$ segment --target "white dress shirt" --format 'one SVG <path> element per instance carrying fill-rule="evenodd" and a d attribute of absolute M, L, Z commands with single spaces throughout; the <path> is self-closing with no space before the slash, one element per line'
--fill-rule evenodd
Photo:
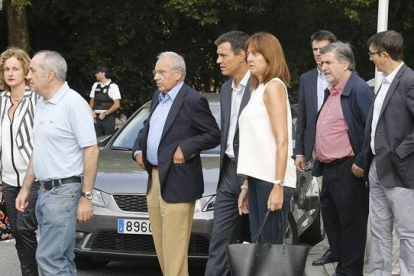
<path fill-rule="evenodd" d="M 379 91 L 375 99 L 374 103 L 373 112 L 373 116 L 371 128 L 371 142 L 370 144 L 372 152 L 374 155 L 376 154 L 375 149 L 375 134 L 379 118 L 380 113 L 386 96 L 390 86 L 395 77 L 397 73 L 404 63 L 405 62 L 401 62 L 401 63 L 394 71 L 387 75 L 383 73 L 382 74 L 382 83 Z"/>
<path fill-rule="evenodd" d="M 226 147 L 225 154 L 230 158 L 235 158 L 233 146 L 234 137 L 236 129 L 239 112 L 242 99 L 245 92 L 245 88 L 250 77 L 250 72 L 248 70 L 236 88 L 234 81 L 234 77 L 232 83 L 231 107 L 230 119 L 229 130 Z M 246 92 L 249 93 L 249 91 Z"/>

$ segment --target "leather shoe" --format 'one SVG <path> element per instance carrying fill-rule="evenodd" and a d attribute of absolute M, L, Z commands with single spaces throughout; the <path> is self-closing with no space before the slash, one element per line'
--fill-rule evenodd
<path fill-rule="evenodd" d="M 314 266 L 321 266 L 325 264 L 334 262 L 333 258 L 332 260 L 331 250 L 329 248 L 325 253 L 320 259 L 316 260 L 311 264 Z"/>

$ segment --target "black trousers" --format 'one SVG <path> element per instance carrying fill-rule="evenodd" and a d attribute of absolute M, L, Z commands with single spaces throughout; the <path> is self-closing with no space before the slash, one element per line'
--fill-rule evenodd
<path fill-rule="evenodd" d="M 96 118 L 95 127 L 96 134 L 97 136 L 106 135 L 113 135 L 115 131 L 115 118 L 114 114 L 109 114 L 111 115 L 106 116 L 104 120 L 99 119 L 99 117 Z M 96 115 L 99 116 L 99 115 L 100 114 Z"/>
<path fill-rule="evenodd" d="M 36 203 L 38 195 L 38 191 L 40 184 L 36 181 L 32 186 L 28 200 L 29 204 L 24 213 L 17 211 L 15 207 L 15 201 L 20 189 L 20 188 L 3 183 L 3 197 L 5 201 L 6 209 L 9 215 L 10 223 L 16 242 L 16 248 L 21 266 L 22 276 L 38 276 L 38 270 L 37 263 L 35 258 L 37 246 L 36 230 L 38 225 L 37 222 L 35 212 Z"/>
<path fill-rule="evenodd" d="M 363 274 L 364 259 L 367 230 L 367 221 L 369 209 L 369 205 L 368 190 L 363 179 L 355 177 L 351 170 L 353 162 L 353 158 L 344 158 L 328 164 L 324 164 L 323 175 L 323 181 L 321 195 L 321 203 L 323 219 L 331 250 L 333 259 L 339 262 L 336 271 L 337 275 L 362 276 Z"/>
<path fill-rule="evenodd" d="M 238 212 L 238 197 L 241 191 L 242 179 L 236 175 L 236 165 L 231 164 L 227 157 L 223 161 L 222 175 L 218 187 L 214 210 L 214 217 L 212 233 L 212 237 L 210 241 L 209 254 L 209 259 L 206 266 L 205 275 L 208 276 L 225 276 L 229 275 L 229 269 L 226 248 L 228 244 L 235 243 L 240 234 L 242 219 Z"/>

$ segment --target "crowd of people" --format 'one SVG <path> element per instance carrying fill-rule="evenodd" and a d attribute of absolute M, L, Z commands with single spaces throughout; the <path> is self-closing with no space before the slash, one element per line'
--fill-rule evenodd
<path fill-rule="evenodd" d="M 153 73 L 157 89 L 153 94 L 149 116 L 133 144 L 132 159 L 148 173 L 147 203 L 157 257 L 164 276 L 188 276 L 188 249 L 196 200 L 202 197 L 204 189 L 200 152 L 221 145 L 220 168 L 206 276 L 229 276 L 226 246 L 237 241 L 240 231 L 241 214 L 249 214 L 250 235 L 253 240 L 267 211 L 271 212 L 258 240 L 262 243 L 281 244 L 286 228 L 290 201 L 296 187 L 296 170 L 311 170 L 320 185 L 321 209 L 330 249 L 315 265 L 337 261 L 335 275 L 363 276 L 368 218 L 370 214 L 372 240 L 369 275 L 391 275 L 392 245 L 391 233 L 394 228 L 400 241 L 400 275 L 414 275 L 414 116 L 414 73 L 403 61 L 403 37 L 393 30 L 374 34 L 367 42 L 369 57 L 382 74 L 382 83 L 375 93 L 357 73 L 351 44 L 339 41 L 331 32 L 323 30 L 312 34 L 310 42 L 317 67 L 301 75 L 295 151 L 297 159 L 293 160 L 292 121 L 287 87 L 290 83 L 290 74 L 281 43 L 274 35 L 262 31 L 249 36 L 240 31 L 232 31 L 221 35 L 215 42 L 217 49 L 217 62 L 223 75 L 230 78 L 220 89 L 221 131 L 205 98 L 185 83 L 186 65 L 183 56 L 169 51 L 159 54 Z M 113 115 L 119 107 L 121 97 L 118 86 L 110 81 L 108 68 L 99 65 L 95 71 L 98 82 L 92 87 L 90 105 L 66 83 L 67 63 L 59 53 L 52 51 L 38 51 L 31 60 L 25 51 L 10 47 L 0 56 L 0 116 L 1 182 L 23 275 L 73 275 L 77 274 L 74 262 L 75 229 L 77 222 L 89 221 L 93 214 L 92 198 L 99 153 L 95 135 L 113 134 L 115 120 Z M 40 240 L 38 245 L 35 230 L 40 227 Z"/>

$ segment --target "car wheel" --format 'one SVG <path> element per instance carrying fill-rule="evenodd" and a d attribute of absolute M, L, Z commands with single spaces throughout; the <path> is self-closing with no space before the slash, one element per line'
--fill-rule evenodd
<path fill-rule="evenodd" d="M 76 256 L 74 260 L 74 261 L 76 265 L 77 269 L 84 270 L 88 270 L 102 268 L 106 266 L 109 262 L 110 261 L 104 260 L 97 260 L 93 258 L 89 257 L 82 257 Z"/>
<path fill-rule="evenodd" d="M 320 210 L 318 208 L 318 214 L 315 219 L 313 223 L 309 226 L 301 236 L 300 241 L 301 239 L 301 242 L 314 245 L 318 243 L 324 239 L 325 237 L 325 231 L 321 214 Z"/>
<path fill-rule="evenodd" d="M 289 212 L 288 219 L 288 225 L 286 231 L 285 240 L 286 244 L 298 244 L 299 240 L 298 236 L 297 225 L 294 217 L 290 210 Z"/>

